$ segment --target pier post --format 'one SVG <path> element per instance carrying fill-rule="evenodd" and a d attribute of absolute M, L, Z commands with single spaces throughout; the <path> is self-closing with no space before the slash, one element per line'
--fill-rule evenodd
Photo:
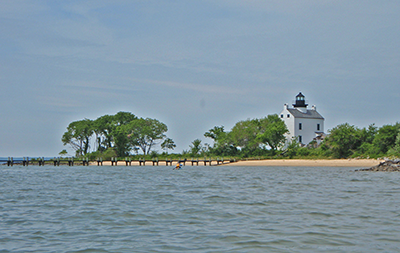
<path fill-rule="evenodd" d="M 44 166 L 45 164 L 45 162 L 44 157 L 40 158 L 39 156 L 38 161 L 38 166 Z"/>
<path fill-rule="evenodd" d="M 114 162 L 116 167 L 117 166 L 118 158 L 116 157 L 112 157 L 111 160 L 111 166 L 114 166 Z"/>
<path fill-rule="evenodd" d="M 195 162 L 198 167 L 199 160 L 198 157 L 195 161 L 194 158 L 192 158 L 191 162 L 193 167 L 194 164 Z"/>
<path fill-rule="evenodd" d="M 23 166 L 28 166 L 29 162 L 29 158 L 28 157 L 24 158 L 26 157 L 23 157 L 23 163 L 22 161 Z"/>
<path fill-rule="evenodd" d="M 181 157 L 178 162 L 179 163 L 183 163 L 184 166 L 187 160 L 185 157 L 185 159 L 181 159 Z"/>
<path fill-rule="evenodd" d="M 89 160 L 87 156 L 86 158 L 82 158 L 82 165 L 84 166 L 86 166 L 84 165 L 89 166 Z"/>
<path fill-rule="evenodd" d="M 68 164 L 70 166 L 74 166 L 74 159 L 72 156 L 70 159 L 69 157 Z"/>
<path fill-rule="evenodd" d="M 8 157 L 7 166 L 13 166 L 13 158 L 12 157 Z"/>
<path fill-rule="evenodd" d="M 157 167 L 159 163 L 158 158 L 153 158 L 152 161 L 153 167 L 156 163 Z"/>
<path fill-rule="evenodd" d="M 60 166 L 60 157 L 56 157 L 58 158 L 54 157 L 53 164 L 54 162 L 54 166 Z"/>
<path fill-rule="evenodd" d="M 101 158 L 97 158 L 97 166 L 101 165 L 102 167 L 103 165 L 103 159 Z"/>

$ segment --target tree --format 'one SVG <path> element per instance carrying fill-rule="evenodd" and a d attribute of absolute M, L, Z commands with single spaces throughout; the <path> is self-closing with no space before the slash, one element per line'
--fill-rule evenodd
<path fill-rule="evenodd" d="M 92 121 L 88 119 L 77 121 L 70 123 L 68 127 L 67 126 L 67 131 L 63 134 L 62 139 L 63 144 L 65 145 L 69 144 L 76 152 L 76 156 L 86 155 L 90 146 L 90 139 L 93 133 Z"/>
<path fill-rule="evenodd" d="M 251 119 L 237 122 L 230 132 L 228 134 L 230 139 L 235 147 L 239 147 L 242 149 L 246 149 L 250 151 L 253 151 L 259 147 L 260 143 L 260 142 L 257 138 L 257 136 L 260 132 L 260 124 L 259 120 L 256 119 L 250 120 Z"/>
<path fill-rule="evenodd" d="M 190 148 L 190 153 L 193 157 L 194 156 L 198 155 L 201 150 L 202 150 L 201 140 L 200 139 L 196 139 L 191 143 L 193 144 L 189 146 Z"/>
<path fill-rule="evenodd" d="M 169 149 L 173 150 L 176 146 L 173 140 L 169 138 L 166 138 L 162 143 L 161 145 L 162 149 L 166 150 L 166 153 L 168 153 L 168 149 Z"/>
<path fill-rule="evenodd" d="M 66 149 L 63 149 L 60 153 L 59 151 L 59 155 L 62 156 L 66 156 L 68 153 Z"/>
<path fill-rule="evenodd" d="M 388 154 L 392 156 L 399 157 L 400 157 L 400 133 L 399 133 L 396 138 L 395 145 L 395 146 L 388 151 Z"/>
<path fill-rule="evenodd" d="M 138 146 L 143 152 L 143 154 L 150 154 L 151 148 L 166 137 L 164 133 L 168 131 L 167 126 L 163 123 L 155 119 L 145 118 L 147 119 L 139 118 L 141 119 L 134 120 L 130 122 L 126 125 L 123 128 L 129 139 L 130 145 L 134 146 Z"/>
<path fill-rule="evenodd" d="M 353 125 L 349 125 L 348 123 L 344 123 L 335 127 L 329 131 L 330 133 L 324 141 L 325 144 L 330 148 L 332 152 L 334 157 L 339 158 L 346 158 L 350 156 L 356 149 L 360 147 L 361 143 L 361 132 L 358 128 Z"/>
<path fill-rule="evenodd" d="M 230 140 L 228 135 L 224 130 L 224 126 L 215 126 L 215 127 L 204 134 L 205 137 L 212 138 L 214 141 L 213 147 L 208 147 L 208 150 L 216 155 L 235 155 L 237 151 L 236 147 L 233 146 L 231 140 Z"/>
<path fill-rule="evenodd" d="M 394 125 L 385 125 L 380 128 L 379 129 L 373 141 L 373 145 L 378 148 L 378 149 L 382 154 L 386 154 L 389 149 L 395 146 L 396 138 L 398 136 L 399 132 L 400 124 L 398 123 Z"/>
<path fill-rule="evenodd" d="M 96 119 L 93 123 L 93 128 L 94 132 L 96 135 L 96 141 L 98 146 L 97 149 L 98 151 L 102 152 L 109 148 L 113 147 L 112 143 L 113 143 L 112 133 L 114 129 L 113 120 L 113 116 L 109 115 L 105 115 Z"/>
<path fill-rule="evenodd" d="M 224 126 L 215 126 L 215 127 L 211 129 L 203 135 L 206 137 L 211 138 L 216 142 L 224 137 L 225 137 L 226 133 L 224 131 Z"/>
<path fill-rule="evenodd" d="M 126 156 L 129 152 L 131 148 L 127 136 L 124 131 L 121 127 L 137 119 L 135 115 L 129 112 L 123 112 L 121 111 L 114 115 L 105 115 L 100 117 L 94 121 L 93 128 L 94 132 L 96 135 L 96 141 L 98 146 L 97 150 L 102 152 L 109 148 L 114 147 L 116 152 L 118 156 Z"/>
<path fill-rule="evenodd" d="M 277 114 L 272 114 L 274 115 L 269 115 L 265 118 L 259 120 L 260 128 L 260 132 L 257 137 L 257 138 L 260 142 L 265 144 L 269 146 L 273 151 L 276 151 L 279 147 L 283 145 L 286 139 L 285 135 L 288 131 L 288 130 L 285 124 L 279 117 Z"/>
<path fill-rule="evenodd" d="M 297 155 L 297 153 L 300 148 L 300 143 L 299 143 L 297 138 L 295 137 L 293 137 L 289 143 L 289 144 L 286 148 L 283 153 L 283 155 L 288 156 L 290 157 L 288 158 L 292 158 Z"/>

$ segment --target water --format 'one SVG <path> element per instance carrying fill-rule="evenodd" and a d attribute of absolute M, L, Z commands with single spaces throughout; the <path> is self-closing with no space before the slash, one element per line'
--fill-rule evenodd
<path fill-rule="evenodd" d="M 12 167 L 0 166 L 0 252 L 400 252 L 400 173 L 354 172 L 355 168 L 254 167 L 196 167 L 186 166 L 181 170 L 174 170 L 170 167 L 94 167 L 16 166 Z"/>

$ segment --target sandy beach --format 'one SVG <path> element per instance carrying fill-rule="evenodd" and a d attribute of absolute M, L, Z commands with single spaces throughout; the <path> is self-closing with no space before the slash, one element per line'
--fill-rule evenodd
<path fill-rule="evenodd" d="M 314 160 L 304 159 L 270 159 L 266 160 L 245 160 L 232 163 L 226 162 L 220 166 L 287 166 L 300 167 L 304 166 L 309 167 L 371 167 L 377 165 L 384 160 L 368 159 L 318 159 Z M 112 162 L 108 161 L 104 161 L 102 166 L 110 166 Z M 125 161 L 119 161 L 117 166 L 126 166 Z M 130 166 L 139 166 L 139 162 L 133 161 Z M 145 166 L 153 166 L 152 161 L 147 161 Z M 166 166 L 165 161 L 160 161 L 158 166 Z M 190 161 L 187 161 L 185 166 L 192 166 Z M 91 162 L 91 166 L 97 166 L 97 162 Z M 203 165 L 200 161 L 199 166 Z M 172 166 L 176 165 L 175 161 Z M 216 165 L 216 161 L 212 165 Z"/>
<path fill-rule="evenodd" d="M 275 160 L 259 160 L 239 161 L 235 163 L 228 164 L 224 164 L 224 166 L 291 166 L 298 167 L 302 166 L 313 167 L 371 167 L 377 165 L 382 161 L 374 159 L 319 159 L 315 160 L 301 159 L 277 159 Z"/>

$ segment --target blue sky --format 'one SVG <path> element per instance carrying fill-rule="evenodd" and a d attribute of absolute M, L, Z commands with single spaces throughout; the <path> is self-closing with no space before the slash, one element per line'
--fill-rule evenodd
<path fill-rule="evenodd" d="M 337 125 L 346 122 L 361 127 L 374 123 L 378 126 L 399 122 L 400 94 L 400 2 L 396 0 L 371 1 L 367 0 L 306 0 L 302 1 L 262 0 L 192 0 L 161 1 L 157 0 L 139 0 L 47 1 L 1 0 L 0 5 L 0 77 L 1 92 L 0 156 L 56 156 L 63 148 L 61 137 L 70 122 L 86 118 L 93 119 L 106 114 L 114 114 L 120 111 L 129 111 L 140 117 L 157 118 L 169 127 L 167 135 L 177 143 L 176 153 L 187 149 L 193 140 L 199 138 L 206 142 L 212 142 L 202 137 L 204 133 L 215 126 L 223 125 L 229 131 L 236 122 L 250 118 L 259 118 L 282 111 L 283 103 L 292 103 L 299 90 L 304 94 L 310 105 L 315 104 L 318 110 L 325 118 L 325 132 Z"/>

